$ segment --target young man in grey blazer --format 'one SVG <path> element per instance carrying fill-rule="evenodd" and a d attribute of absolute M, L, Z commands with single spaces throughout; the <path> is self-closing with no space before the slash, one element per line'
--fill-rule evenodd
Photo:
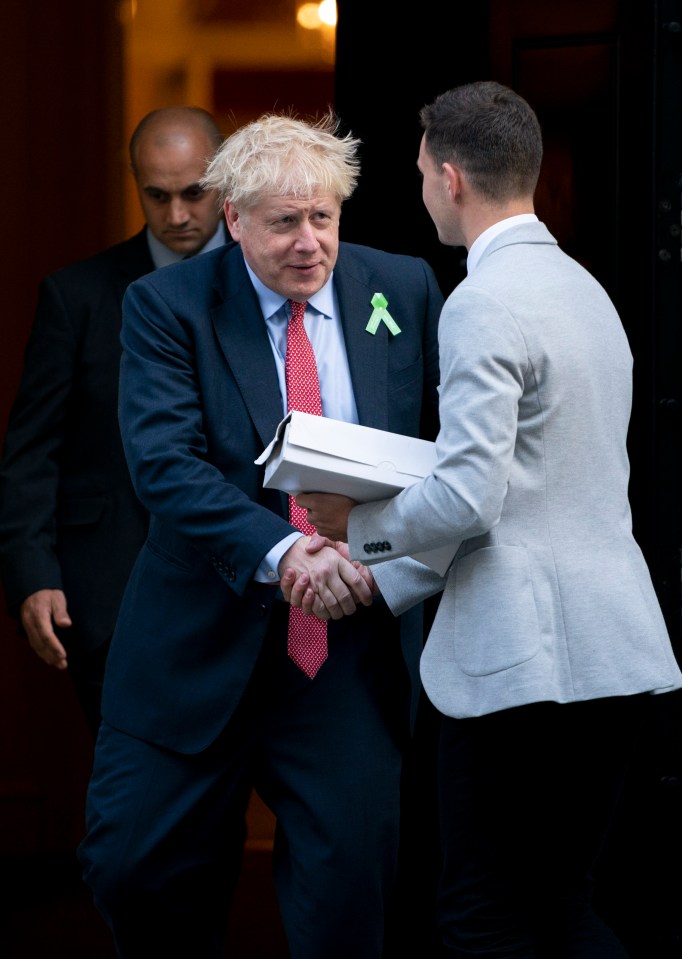
<path fill-rule="evenodd" d="M 608 295 L 587 271 L 565 254 L 534 213 L 533 197 L 542 159 L 541 131 L 535 113 L 519 95 L 496 83 L 482 81 L 446 92 L 420 112 L 424 131 L 419 156 L 424 202 L 444 244 L 468 248 L 468 275 L 446 301 L 439 324 L 440 428 L 434 472 L 393 499 L 358 506 L 345 498 L 308 494 L 296 498 L 320 533 L 349 543 L 350 556 L 372 566 L 378 587 L 395 615 L 440 589 L 444 592 L 420 663 L 426 693 L 443 716 L 439 758 L 440 820 L 444 860 L 439 899 L 440 927 L 447 956 L 614 958 L 626 956 L 623 947 L 591 909 L 592 871 L 614 811 L 646 695 L 679 688 L 682 680 L 643 556 L 631 533 L 626 442 L 631 405 L 632 359 L 625 333 Z M 454 561 L 443 579 L 407 556 L 451 543 Z M 321 600 L 287 574 L 284 595 L 322 616 Z"/>

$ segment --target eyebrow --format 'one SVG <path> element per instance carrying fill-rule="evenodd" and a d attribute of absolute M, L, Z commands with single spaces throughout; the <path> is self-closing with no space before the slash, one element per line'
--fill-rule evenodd
<path fill-rule="evenodd" d="M 199 182 L 198 180 L 182 187 L 180 191 L 170 191 L 162 187 L 153 184 L 149 184 L 143 187 L 143 192 L 148 193 L 154 192 L 168 195 L 172 192 L 180 192 L 181 194 L 192 191 L 206 192 Z"/>

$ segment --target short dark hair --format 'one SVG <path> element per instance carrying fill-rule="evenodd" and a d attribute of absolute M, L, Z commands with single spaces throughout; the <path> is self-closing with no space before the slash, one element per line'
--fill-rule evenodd
<path fill-rule="evenodd" d="M 536 114 L 527 102 L 512 89 L 492 81 L 480 81 L 456 87 L 440 95 L 431 103 L 422 107 L 419 117 L 425 136 L 426 150 L 437 165 L 447 162 L 460 166 L 479 195 L 495 202 L 532 196 L 536 187 L 542 160 L 542 133 Z"/>

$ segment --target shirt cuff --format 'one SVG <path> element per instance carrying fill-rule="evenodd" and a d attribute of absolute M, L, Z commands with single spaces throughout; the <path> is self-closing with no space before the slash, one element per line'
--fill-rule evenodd
<path fill-rule="evenodd" d="M 282 557 L 293 544 L 305 534 L 299 532 L 295 532 L 290 534 L 274 546 L 265 556 L 257 568 L 253 578 L 257 582 L 266 583 L 274 585 L 279 583 L 279 576 L 278 569 L 279 563 Z"/>

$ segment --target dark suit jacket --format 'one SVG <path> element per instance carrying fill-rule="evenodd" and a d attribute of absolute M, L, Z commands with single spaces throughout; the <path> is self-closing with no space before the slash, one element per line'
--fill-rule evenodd
<path fill-rule="evenodd" d="M 131 285 L 125 297 L 120 396 L 122 437 L 137 493 L 152 515 L 149 539 L 135 566 L 126 591 L 108 659 L 102 712 L 106 722 L 135 736 L 184 752 L 200 751 L 220 733 L 240 699 L 258 656 L 277 589 L 255 583 L 252 577 L 265 554 L 293 530 L 288 521 L 286 496 L 262 487 L 264 468 L 253 463 L 273 436 L 284 410 L 265 322 L 238 246 L 165 268 Z M 421 259 L 390 254 L 342 243 L 334 275 L 360 423 L 385 430 L 435 438 L 437 417 L 437 323 L 443 299 L 431 268 Z M 333 631 L 352 630 L 355 616 L 375 616 L 377 637 L 399 650 L 399 621 L 380 602 L 328 627 Z M 403 648 L 416 693 L 418 660 L 422 645 L 422 613 L 418 608 L 404 616 Z M 366 330 L 374 293 L 382 291 L 401 332 L 394 336 L 382 322 L 374 336 Z"/>
<path fill-rule="evenodd" d="M 148 518 L 133 491 L 120 440 L 117 409 L 122 299 L 128 284 L 154 268 L 143 231 L 128 240 L 46 277 L 41 283 L 37 311 L 27 347 L 25 369 L 10 416 L 0 468 L 0 568 L 9 612 L 16 617 L 21 601 L 41 588 L 63 588 L 74 626 L 64 632 L 64 641 L 90 650 L 110 638 L 126 580 L 147 531 Z"/>

